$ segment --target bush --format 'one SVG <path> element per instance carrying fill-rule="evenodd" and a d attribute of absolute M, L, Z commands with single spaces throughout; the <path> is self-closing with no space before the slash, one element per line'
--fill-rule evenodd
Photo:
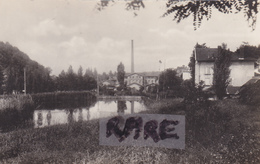
<path fill-rule="evenodd" d="M 206 91 L 204 91 L 204 82 L 201 81 L 199 85 L 195 85 L 195 87 L 193 83 L 191 80 L 186 80 L 182 83 L 182 87 L 184 100 L 185 103 L 192 103 L 201 102 L 205 102 L 207 101 L 209 97 L 209 93 Z"/>
<path fill-rule="evenodd" d="M 245 85 L 241 87 L 240 94 L 240 101 L 246 104 L 251 105 L 258 105 L 259 107 L 260 103 L 260 81 L 259 79 L 256 83 Z"/>

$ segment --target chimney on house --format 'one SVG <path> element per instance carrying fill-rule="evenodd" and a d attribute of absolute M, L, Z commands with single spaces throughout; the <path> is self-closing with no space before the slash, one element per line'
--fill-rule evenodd
<path fill-rule="evenodd" d="M 134 73 L 134 52 L 133 47 L 134 49 L 133 45 L 134 47 L 133 43 L 134 45 L 133 40 L 131 40 L 131 73 Z"/>

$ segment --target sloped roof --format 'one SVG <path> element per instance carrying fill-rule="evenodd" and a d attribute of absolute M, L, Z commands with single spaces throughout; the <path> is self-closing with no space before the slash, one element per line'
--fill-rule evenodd
<path fill-rule="evenodd" d="M 161 72 L 139 72 L 141 73 L 137 72 L 135 73 L 126 73 L 125 76 L 129 76 L 135 74 L 137 74 L 143 76 L 159 76 Z"/>
<path fill-rule="evenodd" d="M 260 80 L 260 77 L 258 76 L 256 76 L 252 78 L 243 85 L 243 86 L 255 83 Z"/>
<path fill-rule="evenodd" d="M 137 83 L 130 83 L 132 84 L 128 84 L 127 86 L 138 85 L 139 86 L 143 86 L 141 84 Z"/>
<path fill-rule="evenodd" d="M 230 94 L 234 95 L 239 93 L 240 87 L 230 86 L 228 86 L 227 89 L 227 93 Z"/>
<path fill-rule="evenodd" d="M 214 62 L 215 57 L 217 57 L 218 53 L 218 48 L 196 48 L 195 51 L 196 51 L 195 56 L 195 60 L 199 62 Z M 231 61 L 235 62 L 236 61 L 254 61 L 257 59 L 251 58 L 244 58 L 246 51 L 244 51 L 239 53 L 231 52 Z"/>
<path fill-rule="evenodd" d="M 195 51 L 196 51 L 195 56 L 196 54 L 195 59 L 197 61 L 211 61 L 213 62 L 215 57 L 216 57 L 218 53 L 218 49 L 216 48 L 196 48 Z"/>
<path fill-rule="evenodd" d="M 107 80 L 102 82 L 104 84 L 106 82 L 110 84 L 108 85 L 116 85 L 116 82 L 111 80 Z"/>

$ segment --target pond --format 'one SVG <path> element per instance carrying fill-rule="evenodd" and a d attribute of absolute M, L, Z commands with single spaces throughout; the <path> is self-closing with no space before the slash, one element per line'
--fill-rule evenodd
<path fill-rule="evenodd" d="M 74 122 L 85 121 L 96 119 L 103 117 L 107 117 L 113 115 L 117 115 L 137 113 L 141 111 L 147 110 L 147 108 L 142 101 L 128 101 L 118 100 L 114 101 L 111 100 L 107 101 L 97 101 L 86 107 L 69 108 L 51 109 L 38 109 L 31 112 L 22 113 L 20 112 L 16 113 L 12 112 L 7 114 L 4 118 L 6 119 L 1 121 L 0 128 L 0 132 L 5 132 L 12 131 L 17 129 L 32 128 L 40 128 L 48 126 L 56 125 L 61 124 L 69 124 Z"/>

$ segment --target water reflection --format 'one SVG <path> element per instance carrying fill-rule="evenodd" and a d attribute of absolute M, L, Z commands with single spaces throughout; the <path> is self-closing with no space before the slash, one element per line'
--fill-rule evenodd
<path fill-rule="evenodd" d="M 78 119 L 81 123 L 83 121 L 83 117 L 82 108 L 79 108 L 79 114 Z"/>
<path fill-rule="evenodd" d="M 37 125 L 40 126 L 43 124 L 43 117 L 41 112 L 38 113 Z"/>
<path fill-rule="evenodd" d="M 127 101 L 118 101 L 117 104 L 117 112 L 120 113 L 124 113 L 124 109 L 125 111 L 127 109 L 126 102 Z"/>
<path fill-rule="evenodd" d="M 48 126 L 49 126 L 51 122 L 51 116 L 52 118 L 51 113 L 51 111 L 48 111 L 47 116 L 47 120 Z"/>
<path fill-rule="evenodd" d="M 35 110 L 34 115 L 35 128 L 48 126 L 52 125 L 63 124 L 70 124 L 74 122 L 85 121 L 96 119 L 103 117 L 107 117 L 113 115 L 127 114 L 138 113 L 138 112 L 146 110 L 146 108 L 142 102 L 134 101 L 98 101 L 94 106 L 90 107 L 83 108 L 63 109 L 48 110 L 48 109 L 39 110 Z"/>
<path fill-rule="evenodd" d="M 67 120 L 68 123 L 70 124 L 74 122 L 73 114 L 74 110 L 75 109 L 71 109 L 67 110 L 68 115 Z"/>

